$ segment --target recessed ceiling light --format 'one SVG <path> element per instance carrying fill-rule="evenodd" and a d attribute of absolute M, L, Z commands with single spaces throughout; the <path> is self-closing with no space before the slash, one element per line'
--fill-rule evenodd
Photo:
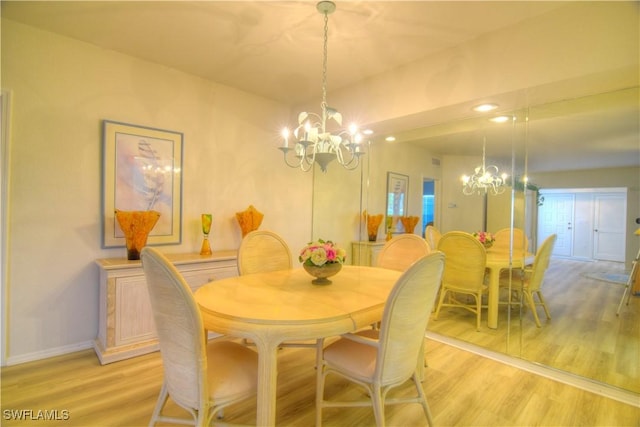
<path fill-rule="evenodd" d="M 491 118 L 488 120 L 495 123 L 504 123 L 512 119 L 512 117 L 510 116 L 499 116 Z"/>
<path fill-rule="evenodd" d="M 474 111 L 479 112 L 486 112 L 494 110 L 498 108 L 497 104 L 488 103 L 486 104 L 481 104 L 474 107 L 473 108 Z"/>
<path fill-rule="evenodd" d="M 393 136 L 389 136 L 385 138 L 385 141 L 390 142 L 395 142 L 396 140 L 397 139 Z"/>
<path fill-rule="evenodd" d="M 373 130 L 369 129 L 365 129 L 361 132 L 365 135 L 371 135 L 375 132 Z"/>

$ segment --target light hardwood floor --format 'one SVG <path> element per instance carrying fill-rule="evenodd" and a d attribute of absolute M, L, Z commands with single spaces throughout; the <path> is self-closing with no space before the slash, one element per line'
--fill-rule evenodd
<path fill-rule="evenodd" d="M 426 354 L 429 365 L 423 385 L 437 426 L 640 426 L 640 409 L 556 382 L 436 341 L 426 340 Z M 162 367 L 158 352 L 101 367 L 92 351 L 88 350 L 68 355 L 2 368 L 2 426 L 143 426 L 147 424 L 161 385 Z M 281 349 L 279 363 L 277 425 L 306 427 L 314 425 L 315 370 L 313 349 Z M 374 422 L 372 411 L 368 408 L 326 409 L 324 419 L 325 426 L 373 426 Z M 419 405 L 412 404 L 390 407 L 387 414 L 388 426 L 425 426 L 426 421 Z M 243 424 L 255 423 L 255 401 L 248 401 L 225 410 L 225 422 Z M 364 397 L 361 390 L 335 377 L 330 377 L 327 392 L 336 397 Z M 51 421 L 15 420 L 11 415 L 30 410 L 35 417 L 39 411 L 57 411 L 59 419 L 68 414 L 68 420 Z M 170 408 L 177 416 L 184 413 L 172 402 Z M 400 388 L 397 392 L 402 393 L 408 389 Z"/>
<path fill-rule="evenodd" d="M 537 309 L 543 326 L 537 329 L 529 308 L 524 308 L 520 323 L 518 310 L 511 310 L 512 326 L 508 331 L 507 324 L 508 309 L 506 305 L 500 307 L 498 330 L 488 329 L 486 322 L 486 310 L 483 314 L 481 330 L 476 332 L 475 315 L 459 309 L 450 309 L 442 311 L 437 321 L 432 320 L 429 325 L 430 331 L 449 336 L 492 350 L 520 357 L 640 394 L 640 297 L 632 296 L 628 306 L 624 305 L 618 317 L 616 313 L 625 286 L 586 277 L 590 273 L 599 272 L 624 273 L 623 263 L 597 261 L 591 262 L 552 258 L 542 290 L 551 314 L 551 320 L 546 321 L 542 308 Z"/>

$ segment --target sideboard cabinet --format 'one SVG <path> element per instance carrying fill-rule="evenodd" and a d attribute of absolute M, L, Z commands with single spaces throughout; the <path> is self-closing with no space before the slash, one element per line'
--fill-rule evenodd
<path fill-rule="evenodd" d="M 369 241 L 357 241 L 352 243 L 352 265 L 369 266 L 376 266 L 378 255 L 386 242 L 384 241 L 377 241 L 373 242 Z"/>
<path fill-rule="evenodd" d="M 152 352 L 159 348 L 145 278 L 140 261 L 130 261 L 125 258 L 96 259 L 99 270 L 99 328 L 97 338 L 94 342 L 94 348 L 101 364 L 105 364 Z M 193 291 L 208 282 L 237 275 L 237 251 L 218 251 L 209 256 L 202 256 L 198 254 L 168 254 L 167 258 L 177 267 Z"/>

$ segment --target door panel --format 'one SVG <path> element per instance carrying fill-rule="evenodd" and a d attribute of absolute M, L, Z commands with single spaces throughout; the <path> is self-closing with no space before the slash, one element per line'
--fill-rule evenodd
<path fill-rule="evenodd" d="M 557 234 L 557 238 L 552 255 L 572 257 L 573 231 L 574 194 L 545 194 L 544 204 L 539 209 L 539 221 L 538 242 L 542 242 L 551 234 Z"/>
<path fill-rule="evenodd" d="M 594 229 L 593 233 L 594 245 L 594 259 L 601 260 L 624 262 L 625 244 L 626 195 L 621 194 L 596 194 L 594 198 Z"/>

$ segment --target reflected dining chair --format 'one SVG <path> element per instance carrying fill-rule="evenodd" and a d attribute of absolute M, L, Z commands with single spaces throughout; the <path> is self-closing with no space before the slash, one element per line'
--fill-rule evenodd
<path fill-rule="evenodd" d="M 430 249 L 426 240 L 415 234 L 400 234 L 385 243 L 378 256 L 376 266 L 382 268 L 391 269 L 404 272 L 417 260 L 430 253 Z"/>
<path fill-rule="evenodd" d="M 493 251 L 509 252 L 511 247 L 511 228 L 504 228 L 497 231 L 494 235 L 495 240 L 491 249 Z M 513 228 L 513 248 L 515 253 L 524 252 L 528 251 L 528 241 L 525 231 L 519 228 Z"/>
<path fill-rule="evenodd" d="M 461 307 L 476 314 L 476 328 L 480 330 L 482 303 L 482 295 L 489 289 L 484 283 L 486 264 L 486 252 L 484 246 L 473 236 L 467 232 L 453 231 L 444 234 L 439 241 L 438 250 L 445 254 L 446 259 L 439 299 L 433 320 L 438 319 L 442 307 Z M 458 294 L 473 295 L 475 303 L 471 304 L 461 301 Z"/>
<path fill-rule="evenodd" d="M 425 333 L 443 271 L 444 255 L 439 252 L 433 252 L 415 262 L 396 282 L 385 304 L 380 329 L 363 331 L 353 334 L 345 334 L 324 349 L 318 351 L 316 403 L 316 426 L 320 426 L 322 421 L 322 409 L 328 407 L 352 407 L 373 406 L 374 414 L 377 426 L 385 426 L 385 415 L 384 408 L 386 404 L 420 403 L 430 426 L 433 426 L 432 416 L 420 381 L 419 366 L 424 356 L 422 351 Z M 325 383 L 328 374 L 334 374 L 366 388 L 369 400 L 345 401 L 325 400 Z M 387 394 L 393 388 L 401 385 L 411 379 L 418 395 L 393 398 L 387 398 Z"/>
<path fill-rule="evenodd" d="M 207 342 L 202 317 L 188 284 L 174 266 L 156 249 L 145 247 L 140 253 L 157 333 L 164 374 L 162 387 L 149 424 L 151 427 L 159 422 L 167 422 L 200 426 L 209 425 L 214 416 L 220 415 L 223 408 L 231 404 L 254 397 L 257 391 L 258 369 L 258 357 L 256 352 L 238 343 L 220 340 Z M 193 416 L 192 420 L 170 417 L 162 414 L 169 397 Z"/>
<path fill-rule="evenodd" d="M 262 272 L 266 272 L 289 269 L 292 269 L 292 257 L 291 252 L 287 244 L 282 237 L 273 232 L 265 230 L 255 230 L 247 234 L 243 239 L 239 248 L 237 261 L 238 271 L 240 275 Z"/>
<path fill-rule="evenodd" d="M 432 250 L 437 250 L 438 243 L 442 235 L 438 229 L 432 225 L 427 225 L 425 229 L 425 238 L 431 249 Z"/>
<path fill-rule="evenodd" d="M 514 270 L 510 273 L 507 269 L 500 277 L 500 287 L 509 289 L 518 296 L 523 295 L 525 301 L 531 310 L 537 327 L 542 327 L 537 312 L 537 306 L 539 305 L 543 307 L 547 320 L 551 319 L 550 313 L 543 296 L 541 290 L 546 272 L 549 266 L 551 257 L 557 236 L 555 233 L 546 238 L 536 253 L 532 267 L 528 266 L 521 270 L 520 269 Z M 511 304 L 511 293 L 509 293 L 509 304 Z M 537 296 L 538 302 L 535 301 L 534 295 Z"/>

